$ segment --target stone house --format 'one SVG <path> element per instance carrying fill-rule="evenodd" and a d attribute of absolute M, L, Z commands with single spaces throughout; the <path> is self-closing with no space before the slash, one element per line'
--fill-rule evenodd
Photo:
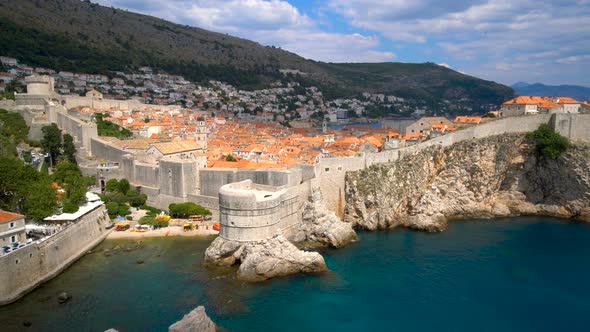
<path fill-rule="evenodd" d="M 26 241 L 25 220 L 25 216 L 18 214 L 5 211 L 0 211 L 0 246 L 10 245 L 13 243 L 23 243 Z"/>
<path fill-rule="evenodd" d="M 103 94 L 98 91 L 94 90 L 93 90 L 86 92 L 86 97 L 91 97 L 97 99 L 101 99 L 103 98 Z"/>
<path fill-rule="evenodd" d="M 428 135 L 432 129 L 433 125 L 444 125 L 448 128 L 453 127 L 453 123 L 449 120 L 444 117 L 424 117 L 406 127 L 406 135 L 410 135 L 418 133 L 422 133 Z"/>
<path fill-rule="evenodd" d="M 500 116 L 503 117 L 515 116 L 544 113 L 560 113 L 560 105 L 556 103 L 549 97 L 533 96 L 519 96 L 508 101 L 503 104 L 500 110 Z"/>

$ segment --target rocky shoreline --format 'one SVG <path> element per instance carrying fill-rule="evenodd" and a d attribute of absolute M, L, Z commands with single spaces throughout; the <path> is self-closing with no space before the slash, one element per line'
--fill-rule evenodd
<path fill-rule="evenodd" d="M 586 145 L 574 145 L 554 161 L 537 155 L 535 144 L 523 135 L 513 134 L 489 137 L 484 139 L 461 142 L 446 148 L 435 146 L 392 163 L 376 165 L 361 171 L 348 173 L 346 181 L 346 198 L 345 221 L 360 229 L 372 230 L 393 228 L 400 226 L 424 231 L 437 232 L 445 230 L 450 220 L 474 217 L 503 217 L 525 215 L 538 215 L 578 219 L 590 221 L 590 147 Z"/>
<path fill-rule="evenodd" d="M 341 248 L 359 239 L 351 225 L 343 222 L 333 213 L 328 211 L 324 206 L 319 191 L 315 191 L 312 195 L 310 201 L 305 203 L 302 226 L 288 238 L 283 235 L 279 235 L 267 240 L 252 242 L 239 242 L 217 237 L 206 250 L 204 262 L 210 266 L 226 266 L 239 265 L 237 273 L 238 279 L 251 282 L 263 281 L 271 278 L 300 273 L 320 273 L 328 270 L 322 255 L 316 252 L 301 250 L 296 245 L 311 247 L 328 247 Z"/>
<path fill-rule="evenodd" d="M 217 238 L 205 252 L 205 264 L 216 266 L 240 265 L 237 274 L 239 280 L 258 281 L 298 273 L 318 273 L 328 270 L 320 253 L 300 250 L 296 246 L 341 248 L 359 239 L 354 229 L 375 230 L 402 227 L 431 232 L 445 231 L 450 220 L 469 218 L 535 215 L 578 219 L 590 221 L 590 146 L 582 144 L 573 145 L 555 160 L 539 156 L 535 144 L 523 134 L 506 134 L 480 139 L 460 142 L 448 147 L 434 146 L 392 162 L 372 166 L 346 175 L 346 203 L 344 221 L 326 209 L 319 191 L 314 191 L 304 207 L 301 227 L 287 237 L 279 236 L 263 241 L 244 243 Z"/>

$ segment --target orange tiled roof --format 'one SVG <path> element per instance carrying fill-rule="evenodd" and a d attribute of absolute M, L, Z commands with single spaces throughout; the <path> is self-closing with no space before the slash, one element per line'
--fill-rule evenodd
<path fill-rule="evenodd" d="M 6 211 L 0 211 L 0 223 L 3 223 L 11 221 L 20 219 L 26 217 L 23 215 Z"/>

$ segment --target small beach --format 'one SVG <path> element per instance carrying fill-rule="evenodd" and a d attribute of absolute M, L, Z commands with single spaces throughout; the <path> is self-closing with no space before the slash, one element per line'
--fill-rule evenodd
<path fill-rule="evenodd" d="M 122 231 L 117 231 L 113 230 L 108 236 L 107 239 L 125 239 L 136 238 L 155 237 L 178 236 L 207 236 L 216 235 L 220 232 L 213 230 L 211 226 L 207 229 L 201 226 L 198 230 L 184 231 L 183 226 L 169 226 L 169 227 L 152 230 L 144 232 L 131 232 L 130 230 Z"/>

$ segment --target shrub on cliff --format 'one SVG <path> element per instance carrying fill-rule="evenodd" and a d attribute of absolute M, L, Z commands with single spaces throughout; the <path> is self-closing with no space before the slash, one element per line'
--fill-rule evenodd
<path fill-rule="evenodd" d="M 564 152 L 569 148 L 570 144 L 569 140 L 565 137 L 554 131 L 550 126 L 546 124 L 542 124 L 538 129 L 531 133 L 527 134 L 527 137 L 533 139 L 536 143 L 537 152 L 542 156 L 551 159 L 556 159 Z"/>

